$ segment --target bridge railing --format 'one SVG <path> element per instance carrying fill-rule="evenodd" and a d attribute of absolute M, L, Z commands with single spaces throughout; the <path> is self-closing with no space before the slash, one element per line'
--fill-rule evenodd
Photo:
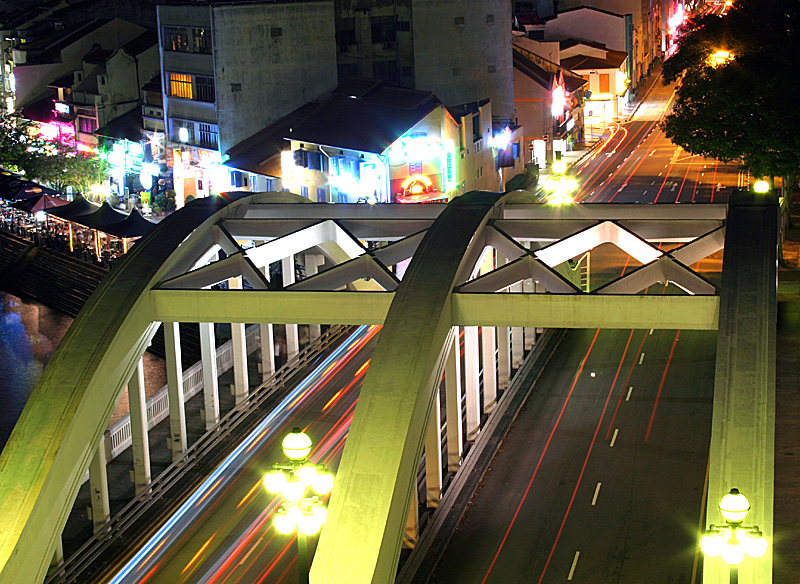
<path fill-rule="evenodd" d="M 292 380 L 354 330 L 352 326 L 334 325 L 258 387 L 242 402 L 221 418 L 220 422 L 189 447 L 181 458 L 175 461 L 149 484 L 147 488 L 134 498 L 101 529 L 80 548 L 60 565 L 52 568 L 44 584 L 62 584 L 91 581 L 98 573 L 88 574 L 87 572 L 104 570 L 93 565 L 101 557 L 111 561 L 119 555 L 107 552 L 121 534 L 131 527 L 156 505 L 162 504 L 165 508 L 153 510 L 153 515 L 147 517 L 149 528 L 168 517 L 172 510 L 166 501 L 180 501 L 199 484 L 203 477 L 198 478 L 198 466 L 213 454 L 218 446 L 231 442 L 231 437 L 240 427 L 245 428 L 250 415 L 258 410 L 267 400 L 280 397 L 279 392 L 287 393 L 293 388 Z M 182 485 L 181 480 L 189 474 L 196 476 Z"/>

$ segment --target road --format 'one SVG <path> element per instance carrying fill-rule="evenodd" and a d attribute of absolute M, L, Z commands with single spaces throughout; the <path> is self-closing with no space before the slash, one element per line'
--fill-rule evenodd
<path fill-rule="evenodd" d="M 272 517 L 278 506 L 279 497 L 267 493 L 261 482 L 272 463 L 286 461 L 279 443 L 293 426 L 301 426 L 315 442 L 311 458 L 335 472 L 357 398 L 380 327 L 361 327 L 276 408 L 230 457 L 226 459 L 134 556 L 117 566 L 105 582 L 114 583 L 222 584 L 247 583 L 293 584 L 297 582 L 297 558 L 295 538 L 280 535 L 272 528 Z"/>
<path fill-rule="evenodd" d="M 666 87 L 657 81 L 631 121 L 624 124 L 617 124 L 609 130 L 611 136 L 571 171 L 580 186 L 572 196 L 578 202 L 655 203 L 725 203 L 733 188 L 749 186 L 748 175 L 735 163 L 725 163 L 686 153 L 683 149 L 671 143 L 659 128 L 658 123 L 669 109 L 674 99 L 675 86 Z"/>
<path fill-rule="evenodd" d="M 513 426 L 430 580 L 431 584 L 589 582 L 593 583 L 692 583 L 697 569 L 695 545 L 703 508 L 707 453 L 711 418 L 716 334 L 712 332 L 626 330 L 570 330 Z"/>

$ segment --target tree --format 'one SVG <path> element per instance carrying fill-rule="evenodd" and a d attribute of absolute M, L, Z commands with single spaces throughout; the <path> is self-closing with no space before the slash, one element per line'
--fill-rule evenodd
<path fill-rule="evenodd" d="M 39 182 L 56 190 L 63 192 L 67 186 L 72 186 L 82 191 L 87 191 L 92 185 L 102 183 L 107 177 L 107 162 L 85 157 L 74 149 L 57 142 L 49 142 L 39 138 L 37 125 L 17 114 L 7 114 L 0 117 L 0 167 L 16 172 L 22 172 L 26 178 Z"/>
<path fill-rule="evenodd" d="M 800 95 L 800 82 L 794 73 L 800 65 L 800 2 L 796 0 L 739 0 L 724 18 L 708 16 L 689 24 L 680 40 L 677 53 L 664 63 L 663 80 L 666 85 L 683 75 L 682 85 L 678 91 L 673 111 L 663 122 L 662 127 L 668 138 L 689 152 L 728 161 L 741 160 L 758 175 L 789 176 L 795 183 L 800 167 L 800 140 L 796 130 L 800 125 L 800 113 L 795 105 Z M 730 59 L 714 64 L 708 58 L 718 50 L 730 51 Z"/>

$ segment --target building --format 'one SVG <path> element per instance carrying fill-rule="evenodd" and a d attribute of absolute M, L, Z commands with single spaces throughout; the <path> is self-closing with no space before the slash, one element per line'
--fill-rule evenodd
<path fill-rule="evenodd" d="M 158 7 L 161 65 L 163 80 L 167 162 L 172 169 L 178 207 L 189 197 L 201 197 L 228 190 L 236 178 L 223 166 L 221 154 L 287 113 L 336 86 L 336 59 L 333 3 L 323 1 L 293 2 L 251 2 L 238 4 L 212 1 L 204 4 L 172 2 Z"/>
<path fill-rule="evenodd" d="M 317 202 L 347 203 L 358 202 L 426 202 L 450 199 L 472 189 L 500 190 L 507 180 L 525 170 L 521 152 L 521 130 L 516 126 L 500 126 L 494 123 L 489 100 L 447 108 L 433 93 L 408 89 L 369 79 L 349 79 L 323 98 L 306 104 L 229 150 L 226 165 L 242 173 L 239 189 L 262 190 L 263 186 L 294 192 Z"/>
<path fill-rule="evenodd" d="M 565 152 L 573 149 L 574 145 L 585 140 L 584 122 L 585 90 L 588 84 L 587 80 L 564 66 L 561 56 L 560 42 L 536 41 L 517 35 L 514 39 L 514 83 L 515 105 L 519 122 L 525 131 L 523 142 L 524 149 L 531 153 L 530 160 L 538 164 L 542 169 L 555 158 L 557 152 Z"/>
<path fill-rule="evenodd" d="M 497 119 L 508 121 L 513 120 L 513 83 L 509 32 L 512 24 L 510 3 L 490 0 L 395 0 L 391 2 L 376 0 L 355 1 L 335 0 L 337 62 L 339 82 L 351 77 L 374 78 L 434 93 L 448 106 L 490 99 Z"/>
<path fill-rule="evenodd" d="M 627 53 L 620 51 L 612 51 L 601 44 L 571 39 L 560 42 L 561 66 L 588 80 L 587 89 L 591 92 L 585 100 L 585 124 L 605 126 L 619 118 L 628 88 L 626 71 Z"/>

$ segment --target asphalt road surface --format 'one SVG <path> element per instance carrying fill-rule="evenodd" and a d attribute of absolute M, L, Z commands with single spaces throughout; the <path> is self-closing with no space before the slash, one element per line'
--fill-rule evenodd
<path fill-rule="evenodd" d="M 715 160 L 689 154 L 669 141 L 658 127 L 658 123 L 669 110 L 674 100 L 675 86 L 664 87 L 658 80 L 630 122 L 616 125 L 610 129 L 608 138 L 571 171 L 580 186 L 572 197 L 579 202 L 658 203 L 725 203 L 733 188 L 749 186 L 748 174 L 736 163 L 723 164 Z"/>
<path fill-rule="evenodd" d="M 711 420 L 716 333 L 688 331 L 573 330 L 568 333 L 510 431 L 429 581 L 438 584 L 535 584 L 563 582 L 659 584 L 693 583 L 699 568 L 696 545 L 704 504 L 707 456 Z"/>

